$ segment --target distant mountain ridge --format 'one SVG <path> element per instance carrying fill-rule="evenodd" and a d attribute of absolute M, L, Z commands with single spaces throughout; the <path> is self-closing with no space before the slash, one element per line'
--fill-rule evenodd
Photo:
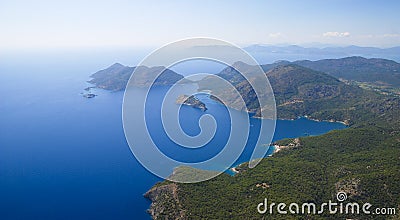
<path fill-rule="evenodd" d="M 386 55 L 391 54 L 396 55 L 400 54 L 400 46 L 388 48 L 366 47 L 356 46 L 352 45 L 343 47 L 326 47 L 322 48 L 312 47 L 304 47 L 296 45 L 283 46 L 267 45 L 259 45 L 257 44 L 242 48 L 251 53 L 278 53 L 293 54 L 297 53 L 304 54 L 327 55 L 353 56 L 358 55 L 358 56 L 381 55 Z"/>

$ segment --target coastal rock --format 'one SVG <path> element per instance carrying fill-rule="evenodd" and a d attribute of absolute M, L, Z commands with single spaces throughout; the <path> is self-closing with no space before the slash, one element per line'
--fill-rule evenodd
<path fill-rule="evenodd" d="M 283 140 L 279 142 L 288 142 L 281 145 L 282 144 L 275 144 L 274 147 L 274 154 L 277 153 L 282 150 L 287 149 L 296 148 L 301 146 L 301 143 L 299 138 L 296 138 L 288 140 Z"/>
<path fill-rule="evenodd" d="M 152 203 L 148 211 L 154 220 L 160 219 L 175 219 L 177 220 L 186 219 L 185 214 L 185 210 L 182 209 L 178 196 L 178 185 L 175 183 L 168 183 L 170 184 L 157 185 L 152 188 L 144 194 L 144 197 L 150 199 Z"/>
<path fill-rule="evenodd" d="M 90 93 L 89 93 L 87 94 L 83 94 L 83 97 L 88 98 L 93 98 L 98 95 Z"/>
<path fill-rule="evenodd" d="M 194 107 L 195 108 L 197 108 L 203 111 L 205 111 L 207 110 L 206 105 L 197 98 L 194 96 L 192 96 L 182 95 L 178 97 L 176 101 L 177 104 L 182 104 Z"/>

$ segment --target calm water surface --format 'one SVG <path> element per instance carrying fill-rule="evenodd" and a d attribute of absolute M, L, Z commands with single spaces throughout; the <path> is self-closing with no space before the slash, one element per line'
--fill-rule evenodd
<path fill-rule="evenodd" d="M 150 187 L 160 179 L 145 170 L 132 155 L 125 139 L 122 127 L 121 114 L 122 92 L 96 91 L 97 97 L 93 99 L 85 99 L 80 94 L 87 85 L 88 75 L 104 67 L 104 59 L 95 61 L 88 55 L 80 59 L 73 56 L 57 61 L 41 58 L 1 61 L 0 69 L 0 220 L 15 219 L 150 219 L 145 211 L 151 203 L 142 196 Z M 274 139 L 322 134 L 331 130 L 344 128 L 343 124 L 311 121 L 304 118 L 293 121 L 278 121 Z M 208 112 L 214 115 L 219 121 L 218 127 L 220 131 L 213 140 L 212 145 L 217 147 L 211 148 L 196 158 L 205 159 L 219 150 L 218 146 L 226 140 L 229 125 L 225 107 L 201 96 L 208 106 Z M 195 134 L 199 132 L 197 120 L 204 112 L 190 107 L 183 107 L 179 116 L 189 119 L 182 121 L 182 127 L 189 134 Z M 176 149 L 173 143 L 168 141 L 157 125 L 159 118 L 154 116 L 149 123 L 154 123 L 151 133 L 165 145 L 165 151 L 174 155 L 178 158 L 189 155 Z M 246 161 L 251 151 L 247 151 L 236 163 Z M 258 119 L 251 119 L 252 130 L 257 129 Z M 162 93 L 167 88 L 159 88 L 154 94 Z"/>

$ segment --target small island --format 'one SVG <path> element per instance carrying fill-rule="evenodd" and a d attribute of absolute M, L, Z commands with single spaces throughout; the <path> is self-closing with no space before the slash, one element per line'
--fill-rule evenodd
<path fill-rule="evenodd" d="M 206 105 L 197 98 L 194 96 L 182 95 L 178 97 L 176 101 L 177 104 L 181 104 L 191 106 L 195 108 L 197 108 L 203 111 L 205 111 L 207 110 Z"/>
<path fill-rule="evenodd" d="M 93 98 L 98 95 L 90 93 L 89 93 L 85 94 L 83 94 L 83 97 L 86 98 Z"/>
<path fill-rule="evenodd" d="M 81 94 L 84 98 L 88 98 L 88 99 L 96 97 L 97 95 L 92 93 L 92 89 L 96 88 L 94 86 L 90 86 L 84 89 L 84 91 L 86 91 L 81 93 Z"/>
<path fill-rule="evenodd" d="M 183 83 L 187 83 L 192 81 L 186 80 L 181 80 L 185 77 L 167 68 L 160 66 L 149 67 L 145 66 L 137 66 L 135 67 L 125 66 L 119 63 L 116 63 L 105 69 L 98 71 L 90 76 L 93 78 L 87 82 L 94 85 L 93 88 L 98 88 L 107 90 L 112 91 L 121 91 L 125 89 L 130 78 L 133 72 L 135 72 L 135 77 L 131 81 L 130 85 L 138 87 L 148 87 L 153 85 L 158 86 L 166 86 L 173 85 L 178 82 Z M 92 87 L 88 87 L 89 90 Z M 157 78 L 154 82 L 152 81 Z M 160 75 L 157 77 L 158 73 Z"/>

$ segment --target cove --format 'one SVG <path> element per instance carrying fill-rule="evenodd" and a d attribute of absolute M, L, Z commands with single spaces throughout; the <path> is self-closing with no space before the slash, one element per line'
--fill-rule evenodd
<path fill-rule="evenodd" d="M 83 98 L 81 94 L 83 88 L 88 86 L 85 82 L 91 69 L 100 69 L 100 67 L 91 67 L 86 63 L 55 63 L 49 58 L 36 63 L 15 62 L 1 65 L 0 69 L 2 73 L 0 76 L 2 100 L 0 106 L 0 219 L 151 219 L 146 211 L 151 203 L 142 195 L 161 179 L 148 172 L 133 156 L 126 142 L 122 127 L 121 110 L 123 93 L 100 90 L 93 91 L 98 95 L 92 99 Z M 187 106 L 181 108 L 180 117 L 184 118 L 181 125 L 185 132 L 194 135 L 199 132 L 198 119 L 202 114 L 211 113 L 220 121 L 217 127 L 221 129 L 206 150 L 194 156 L 187 156 L 189 152 L 179 148 L 167 140 L 158 126 L 157 113 L 148 122 L 153 125 L 151 132 L 163 145 L 163 150 L 172 156 L 190 161 L 201 160 L 213 155 L 220 150 L 220 143 L 224 142 L 230 125 L 226 119 L 226 108 L 205 97 L 200 97 L 207 105 L 207 112 Z M 308 135 L 319 135 L 335 129 L 344 129 L 344 124 L 312 121 L 305 118 L 294 120 L 278 120 L 273 140 Z M 154 104 L 166 88 L 159 88 L 154 91 Z M 243 153 L 236 164 L 246 161 L 251 151 Z M 260 120 L 251 118 L 252 129 L 256 129 Z"/>

